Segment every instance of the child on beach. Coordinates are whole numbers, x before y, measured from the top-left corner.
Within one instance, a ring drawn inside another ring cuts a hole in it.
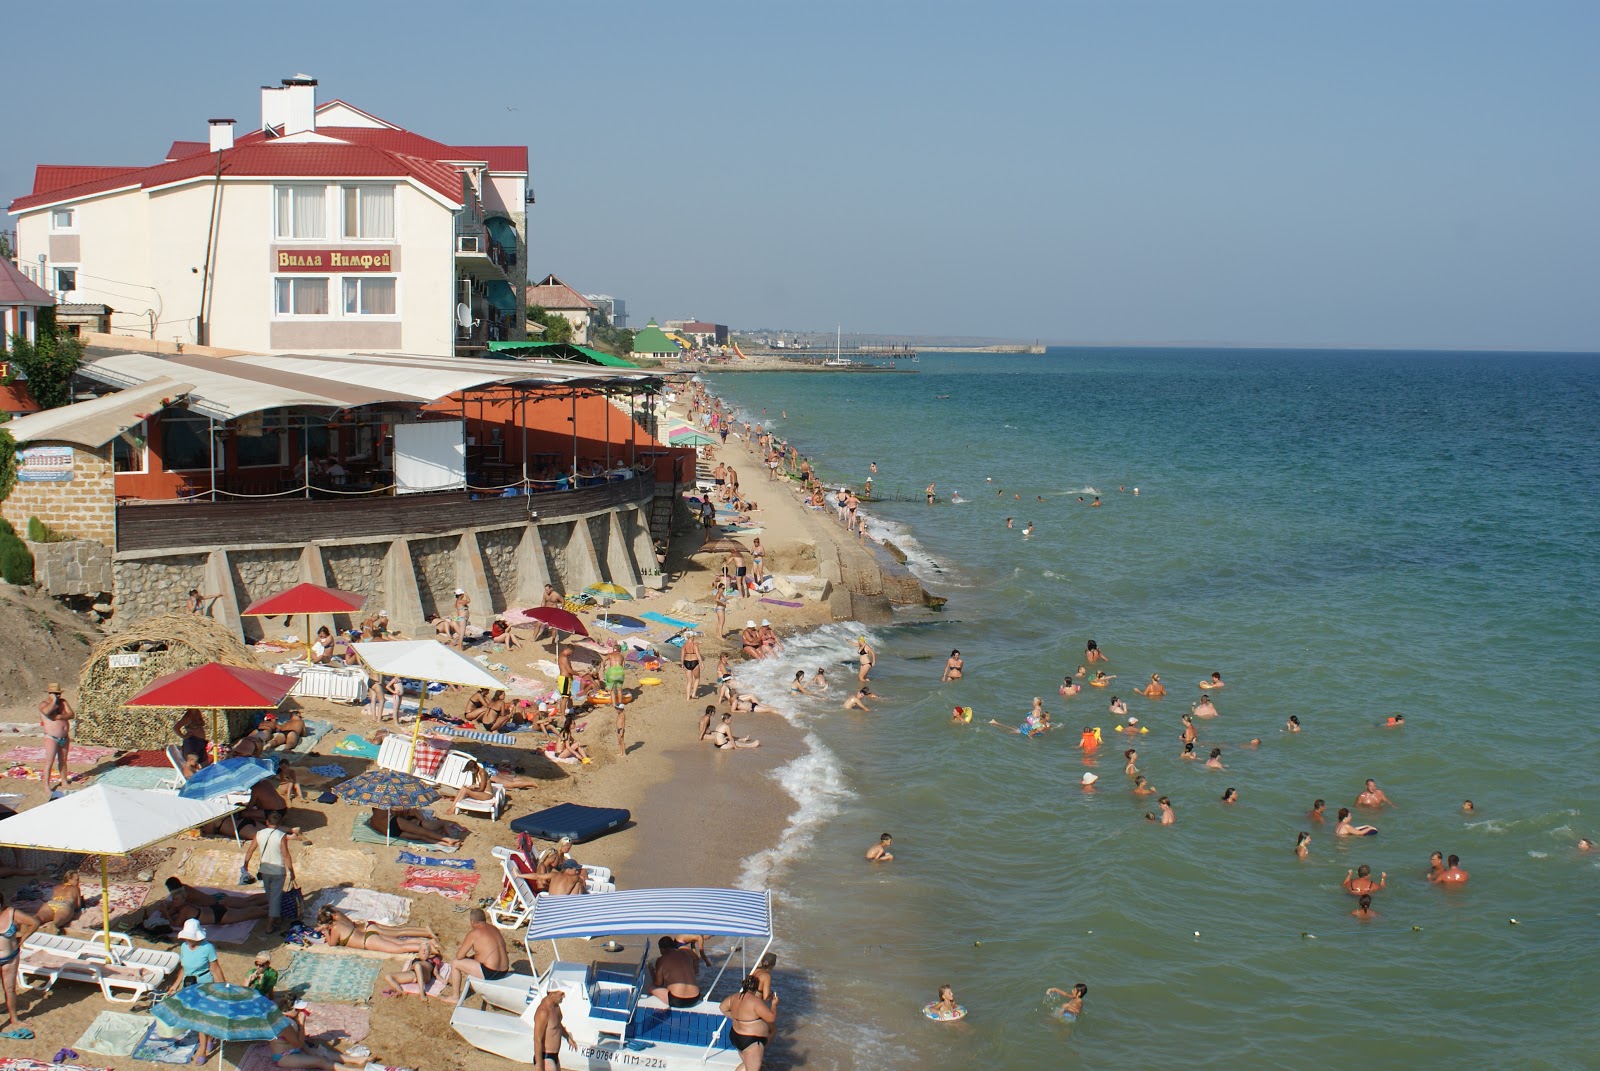
[[[955,1001],[952,987],[947,984],[938,988],[937,999],[924,1007],[924,1011],[928,1018],[943,1021],[953,1021],[962,1018],[966,1013],[966,1009]]]

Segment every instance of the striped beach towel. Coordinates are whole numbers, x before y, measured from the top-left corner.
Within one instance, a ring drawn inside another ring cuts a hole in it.
[[[457,738],[485,743],[504,745],[512,745],[516,742],[514,734],[473,730],[447,725],[437,725],[430,727],[429,732],[445,734]]]
[[[453,859],[449,858],[439,858],[402,850],[398,853],[397,862],[405,865],[466,870],[476,870],[475,860],[470,858]]]

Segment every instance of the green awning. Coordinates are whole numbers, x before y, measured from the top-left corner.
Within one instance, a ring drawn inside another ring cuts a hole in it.
[[[641,366],[600,350],[564,342],[520,341],[489,342],[489,350],[494,353],[505,353],[558,360],[571,360],[611,367],[637,369]]]
[[[485,297],[490,304],[503,313],[512,313],[516,311],[518,305],[515,293],[508,282],[501,280],[490,280],[485,287]]]
[[[514,224],[509,220],[502,217],[492,217],[485,220],[485,226],[493,240],[497,243],[510,255],[515,256],[518,249],[517,234]]]

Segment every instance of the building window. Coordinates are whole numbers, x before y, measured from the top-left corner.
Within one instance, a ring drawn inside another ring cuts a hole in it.
[[[76,268],[55,267],[54,271],[55,279],[54,289],[60,292],[77,290],[76,281]]]
[[[326,235],[325,188],[320,186],[277,186],[275,190],[275,236],[280,239],[323,239]]]
[[[345,277],[343,281],[343,306],[345,315],[380,315],[389,316],[396,314],[396,287],[394,278],[357,278]]]
[[[394,188],[390,186],[355,186],[342,188],[343,237],[353,239],[392,240],[394,236]]]
[[[275,467],[287,464],[286,443],[282,434],[276,428],[268,429],[258,424],[254,428],[241,423],[235,436],[237,465],[242,468],[253,467]]]
[[[329,316],[328,277],[293,278],[280,277],[275,280],[276,296],[275,309],[278,316]]]
[[[207,418],[189,414],[177,414],[168,412],[162,419],[161,454],[163,471],[206,470],[210,468],[212,459],[209,432],[210,423]]]
[[[55,231],[69,231],[75,229],[75,209],[54,209],[51,214],[51,228]]]
[[[147,450],[145,436],[145,424],[141,423],[122,432],[113,442],[114,473],[141,474],[147,472]]]

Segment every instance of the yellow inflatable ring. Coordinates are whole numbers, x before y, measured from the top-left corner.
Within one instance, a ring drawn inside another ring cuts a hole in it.
[[[655,686],[663,683],[660,678],[652,677],[645,677],[640,679],[638,683],[645,686]]]

